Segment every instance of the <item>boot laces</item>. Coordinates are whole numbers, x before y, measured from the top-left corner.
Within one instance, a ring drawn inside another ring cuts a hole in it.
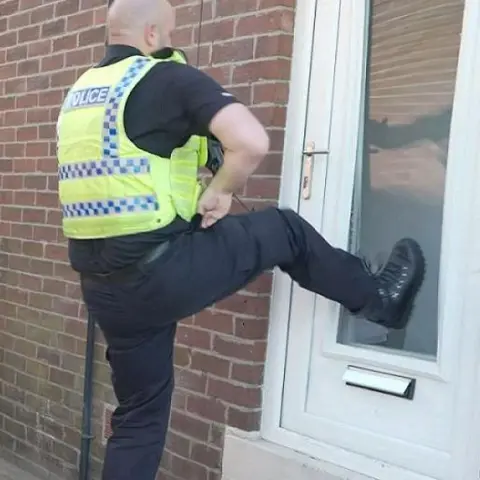
[[[362,262],[367,272],[374,277],[385,290],[389,290],[393,288],[394,291],[398,290],[403,284],[407,275],[407,267],[400,262],[399,259],[391,259],[384,263],[374,267],[371,262],[364,258],[363,257]]]

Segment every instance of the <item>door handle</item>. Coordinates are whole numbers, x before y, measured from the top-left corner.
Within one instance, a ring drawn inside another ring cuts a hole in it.
[[[327,154],[330,152],[327,150],[315,150],[315,144],[312,140],[306,143],[306,147],[303,153],[304,160],[303,161],[302,191],[302,198],[306,200],[310,199],[311,193],[312,183],[313,163],[313,159],[314,155],[323,154]]]

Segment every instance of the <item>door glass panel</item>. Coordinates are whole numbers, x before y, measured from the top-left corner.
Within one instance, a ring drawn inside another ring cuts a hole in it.
[[[395,241],[404,236],[414,237],[422,245],[426,258],[428,271],[409,324],[403,331],[391,331],[365,321],[351,318],[344,310],[341,315],[338,341],[345,344],[386,348],[431,358],[436,358],[438,338],[438,291],[442,221],[449,135],[464,6],[464,0],[372,0],[370,6],[364,106],[363,143],[357,162],[351,219],[350,250],[378,262],[386,259],[378,256],[378,252],[388,252]]]

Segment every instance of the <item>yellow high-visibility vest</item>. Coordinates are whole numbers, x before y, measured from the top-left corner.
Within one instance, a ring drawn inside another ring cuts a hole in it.
[[[70,90],[61,109],[57,125],[57,150],[59,174],[59,195],[63,216],[62,225],[66,238],[83,239],[105,238],[151,231],[169,225],[177,215],[188,221],[193,217],[202,188],[198,178],[198,169],[207,163],[207,138],[193,136],[182,146],[173,151],[170,158],[163,158],[144,151],[135,146],[126,135],[123,118],[126,103],[131,92],[140,80],[159,62],[170,61],[185,62],[179,53],[175,52],[172,57],[162,60],[141,56],[132,56],[112,65],[98,68],[91,68],[82,75]]]

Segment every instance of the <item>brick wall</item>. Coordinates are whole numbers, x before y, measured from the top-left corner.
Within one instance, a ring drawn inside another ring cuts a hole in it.
[[[60,220],[56,190],[55,125],[58,109],[66,90],[83,70],[103,56],[104,24],[107,0],[0,0],[0,247],[0,446],[5,453],[41,473],[50,470],[65,480],[74,478],[79,454],[84,352],[86,327],[85,316],[76,277],[68,266],[65,241],[59,228]],[[269,303],[270,278],[266,275],[246,290],[183,322],[179,328],[176,359],[177,383],[168,445],[160,478],[167,480],[213,480],[219,478],[224,424],[254,431],[259,425],[262,378]],[[253,207],[277,201],[292,41],[294,0],[205,0],[199,65],[248,104],[269,129],[272,141],[272,153],[246,187],[243,198]],[[104,362],[104,348],[99,338],[96,352],[94,422],[95,438],[93,446],[94,470],[98,472],[103,452],[101,443],[103,402],[114,403],[107,366]],[[186,2],[176,0],[179,27],[175,34],[176,45],[185,48],[195,62],[200,9],[198,1]]]

